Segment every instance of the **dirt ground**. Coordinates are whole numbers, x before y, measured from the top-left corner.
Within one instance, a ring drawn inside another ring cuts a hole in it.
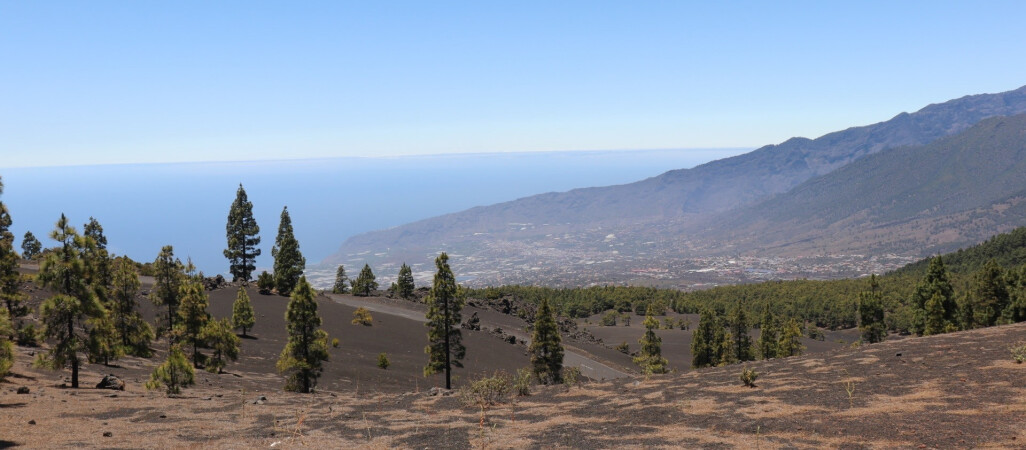
[[[578,385],[535,387],[531,396],[511,398],[485,410],[461,402],[459,396],[430,396],[426,389],[396,392],[324,388],[311,395],[219,385],[211,379],[236,376],[201,374],[199,384],[179,398],[167,398],[130,380],[125,392],[60,388],[64,374],[27,368],[28,350],[23,348],[14,376],[0,386],[0,447],[51,448],[61,446],[120,448],[154,447],[279,448],[322,447],[483,448],[589,448],[634,447],[665,448],[693,447],[714,448],[1026,448],[1026,365],[1013,362],[1008,347],[1026,340],[1026,323],[960,333],[896,341],[793,358],[747,364],[761,374],[754,388],[742,386],[739,365],[645,378],[632,378]],[[82,379],[98,380],[97,366],[89,366]],[[21,386],[28,387],[30,394],[14,393]],[[124,366],[140,363],[129,359]]]

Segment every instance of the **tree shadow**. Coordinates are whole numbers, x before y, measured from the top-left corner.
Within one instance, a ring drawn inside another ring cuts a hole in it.
[[[0,439],[0,449],[3,449],[16,447],[20,445],[21,444],[16,443],[16,442],[4,440]]]
[[[237,334],[235,335],[241,339],[253,340],[257,340],[258,339],[256,336],[250,335],[241,335]]]
[[[0,403],[0,409],[13,408],[23,407],[27,405],[27,403],[23,402],[19,402],[21,403],[11,403],[7,404],[3,403]]]

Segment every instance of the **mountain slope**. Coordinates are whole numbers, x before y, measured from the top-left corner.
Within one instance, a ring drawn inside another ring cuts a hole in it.
[[[816,139],[794,138],[778,145],[769,145],[747,154],[712,162],[690,169],[675,170],[631,184],[544,194],[424,220],[394,228],[351,237],[325,263],[368,261],[375,263],[396,263],[404,260],[419,261],[439,250],[462,253],[486,264],[499,259],[521,258],[527,255],[541,265],[584,259],[609,246],[601,245],[604,237],[617,237],[626,245],[617,252],[645,257],[641,244],[657,240],[666,223],[688,226],[725,211],[750,205],[771,195],[783,193],[814,177],[828,173],[853,161],[889,148],[923,144],[960,132],[988,117],[1026,113],[1026,87],[1004,93],[975,95],[928,106],[912,114],[902,113],[888,121],[831,133]],[[688,247],[702,248],[700,243]]]
[[[808,181],[788,192],[718,217],[697,237],[712,246],[725,241],[744,249],[796,254],[820,249],[829,252],[918,252],[925,254],[979,241],[991,235],[1022,225],[1026,215],[1026,115],[989,118],[962,133],[922,146],[896,148],[863,158],[826,175]]]

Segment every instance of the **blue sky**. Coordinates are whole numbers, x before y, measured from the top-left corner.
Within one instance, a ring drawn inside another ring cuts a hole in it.
[[[1026,84],[1026,63],[1020,46],[1026,41],[1026,2],[846,2],[550,2],[113,2],[30,2],[0,0],[0,167],[124,163],[551,150],[752,147],[889,119],[898,113],[969,94],[1010,90]]]

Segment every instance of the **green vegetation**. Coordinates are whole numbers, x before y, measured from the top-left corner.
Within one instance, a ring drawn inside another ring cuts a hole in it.
[[[337,294],[345,294],[349,292],[349,281],[345,271],[344,266],[340,264],[337,269],[334,283],[332,293]]]
[[[166,361],[155,369],[146,385],[146,389],[153,390],[158,389],[162,386],[166,387],[166,394],[169,396],[180,394],[183,387],[192,386],[195,382],[195,374],[193,368],[188,362],[179,345],[173,345],[170,350]]]
[[[201,283],[196,280],[190,280],[181,287],[181,300],[178,311],[179,321],[174,331],[175,336],[181,339],[182,343],[191,345],[193,349],[192,356],[193,366],[199,368],[204,359],[198,350],[203,343],[201,333],[211,317],[207,311],[209,302],[208,297]]]
[[[437,270],[433,282],[433,286],[426,300],[429,307],[427,314],[428,339],[429,343],[425,350],[429,357],[428,363],[424,369],[424,375],[428,376],[440,372],[445,371],[446,389],[451,389],[451,366],[463,367],[461,360],[465,357],[466,349],[463,345],[460,327],[462,319],[461,312],[465,302],[464,290],[456,283],[455,277],[449,266],[447,253],[442,252],[435,260]]]
[[[365,264],[358,276],[352,283],[352,291],[353,295],[362,296],[369,296],[374,291],[378,289],[378,284],[374,275],[369,265]]]
[[[271,254],[274,259],[274,283],[279,295],[288,296],[296,286],[305,269],[305,259],[300,252],[299,244],[294,235],[291,219],[286,206],[282,210],[278,232]]]
[[[106,313],[91,287],[86,282],[87,274],[81,248],[91,239],[80,236],[63,214],[49,236],[61,245],[47,255],[40,268],[38,280],[57,294],[40,304],[40,318],[43,324],[42,334],[53,341],[49,351],[37,355],[36,365],[53,370],[58,370],[70,365],[72,372],[71,382],[74,389],[79,386],[79,352],[87,350],[88,333],[85,325],[88,319],[100,317]]]
[[[762,359],[771,359],[777,357],[777,351],[778,333],[779,325],[776,319],[773,315],[770,306],[765,306],[760,324],[760,336],[757,342],[758,352]]]
[[[213,352],[212,356],[207,359],[205,368],[208,372],[215,373],[221,373],[228,360],[235,361],[239,355],[240,338],[233,333],[233,326],[231,322],[227,317],[219,320],[210,320],[204,326],[200,334],[199,339],[207,345]]]
[[[655,330],[659,328],[659,321],[649,314],[644,323],[646,330],[639,342],[641,346],[640,354],[636,357],[632,361],[639,366],[645,374],[656,374],[667,373],[669,369],[667,360],[661,356],[661,339],[655,334]]]
[[[181,297],[180,290],[186,278],[185,272],[186,268],[174,255],[172,246],[168,245],[163,247],[153,264],[154,286],[150,293],[150,298],[156,306],[167,306],[167,312],[164,323],[159,330],[169,332],[174,329],[177,317],[177,312]]]
[[[243,337],[247,337],[247,330],[252,328],[255,324],[255,314],[249,297],[244,288],[240,287],[233,305],[232,328],[241,328]]]
[[[788,357],[801,355],[804,351],[805,347],[800,340],[802,336],[801,328],[796,319],[792,318],[784,325],[777,347],[777,353],[779,357]]]
[[[871,343],[882,342],[886,336],[884,303],[879,291],[879,284],[875,275],[870,276],[870,290],[859,293],[858,306],[859,328],[861,332],[861,338],[864,343]]]
[[[405,299],[412,297],[415,288],[414,279],[412,274],[412,270],[404,261],[399,271],[396,283],[397,290],[396,294]]]
[[[1016,363],[1022,364],[1026,361],[1026,343],[1021,342],[1010,348],[1013,359]],[[2,371],[0,371],[0,375],[2,375]]]
[[[8,318],[13,321],[27,314],[28,310],[22,304],[22,297],[18,291],[19,276],[18,271],[18,256],[13,248],[14,235],[8,230],[13,222],[5,205],[0,201],[0,298],[6,307]],[[0,195],[3,191],[3,185],[0,181]]]
[[[265,295],[270,295],[274,287],[274,276],[266,271],[262,271],[260,275],[257,278],[257,286],[260,294]]]
[[[533,375],[541,384],[558,384],[562,382],[561,376],[564,356],[564,352],[558,327],[552,311],[547,301],[543,299],[537,310],[534,322],[531,343],[528,350],[531,360]]]
[[[739,377],[745,386],[753,388],[756,387],[755,382],[759,375],[758,372],[753,369],[745,367],[742,371]]]
[[[42,244],[34,235],[30,230],[25,232],[21,246],[23,251],[21,256],[26,259],[32,260],[36,258],[41,254],[42,248]]]
[[[390,361],[386,353],[383,352],[378,355],[377,360],[377,366],[385,371],[390,365]]]
[[[744,297],[741,297],[735,305],[727,319],[728,325],[732,339],[731,346],[733,360],[742,362],[755,360],[755,351],[752,340],[749,334],[749,325],[747,315],[744,308]]]
[[[248,282],[251,278],[252,273],[255,269],[255,258],[261,255],[261,250],[257,247],[262,239],[258,235],[260,229],[252,214],[252,204],[240,182],[236,198],[232,204],[228,215],[226,227],[227,247],[223,252],[224,256],[229,260],[231,273],[234,281]]]
[[[353,325],[357,325],[372,326],[373,322],[372,317],[370,313],[367,309],[362,307],[358,307],[353,313],[353,318],[351,322]]]
[[[0,381],[3,381],[9,373],[14,361],[14,347],[11,339],[15,333],[14,327],[11,323],[6,310],[0,308]]]
[[[141,286],[138,273],[134,263],[126,258],[120,258],[115,261],[114,267],[113,282],[108,310],[113,320],[114,326],[121,340],[121,345],[125,353],[135,356],[150,357],[152,353],[150,346],[154,338],[154,331],[138,310],[138,304],[136,298]]]
[[[288,335],[288,342],[282,351],[276,366],[279,372],[288,375],[285,390],[303,393],[310,393],[323,369],[323,362],[328,360],[328,334],[320,328],[322,320],[317,311],[318,307],[313,289],[305,278],[301,276],[288,304],[285,317]]]

